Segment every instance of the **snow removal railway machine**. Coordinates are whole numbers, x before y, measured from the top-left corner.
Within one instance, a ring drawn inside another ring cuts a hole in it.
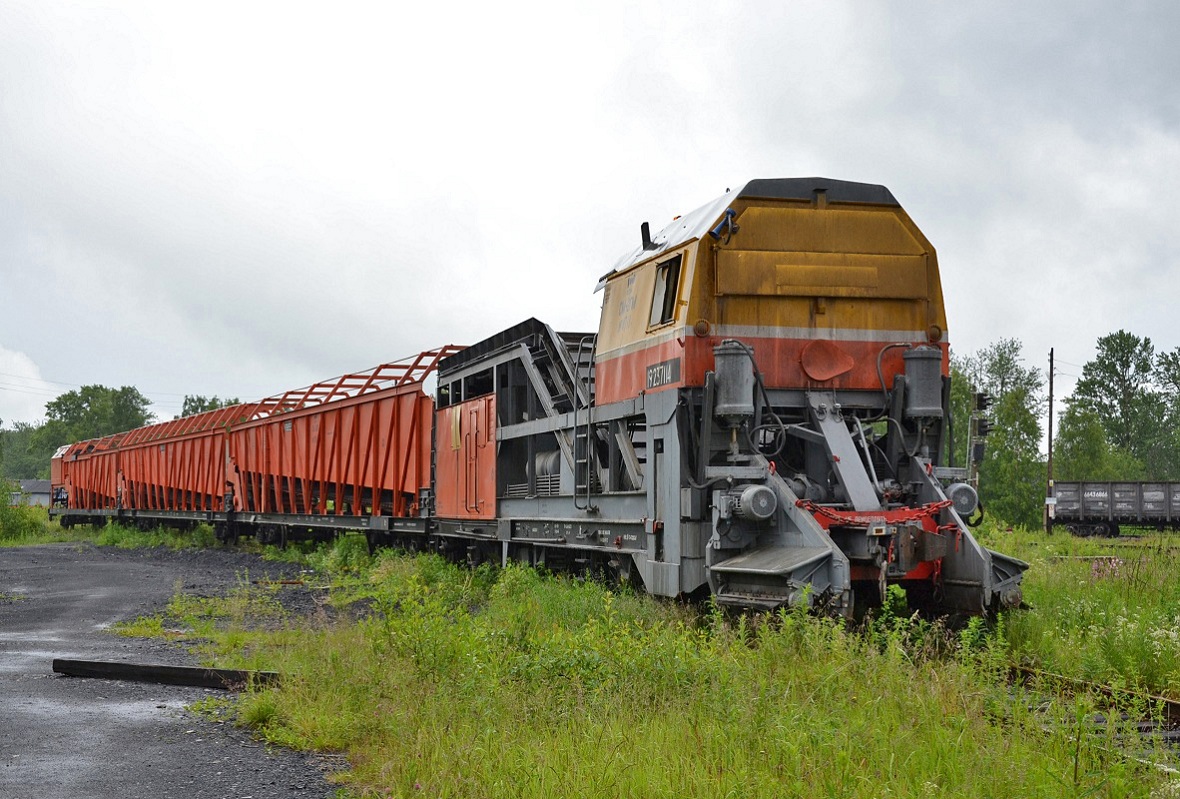
[[[211,522],[224,537],[250,533],[271,540],[363,529],[372,543],[431,549],[475,562],[517,560],[551,567],[610,573],[662,596],[711,594],[720,604],[770,609],[803,603],[840,617],[880,602],[891,584],[903,587],[913,608],[977,614],[1020,605],[1023,562],[981,547],[964,522],[979,503],[964,471],[944,462],[952,434],[947,327],[935,250],[884,186],[815,178],[754,180],[652,233],[644,223],[639,243],[601,279],[602,311],[598,333],[562,333],[532,318],[469,347],[449,347],[261,401],[62,448],[54,460],[55,486],[63,500],[54,510],[67,524],[107,517],[138,523]],[[432,371],[438,376],[434,399],[423,393],[421,380]]]

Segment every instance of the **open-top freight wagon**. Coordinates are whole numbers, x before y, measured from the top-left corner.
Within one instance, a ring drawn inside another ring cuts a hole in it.
[[[518,560],[540,565],[613,574],[662,596],[710,594],[721,604],[765,608],[802,603],[839,616],[880,601],[890,584],[903,586],[913,606],[942,611],[982,612],[1019,605],[1024,563],[981,547],[963,522],[978,502],[962,471],[941,462],[952,438],[946,324],[935,250],[885,187],[809,178],[755,180],[674,221],[653,237],[644,223],[640,244],[602,278],[602,320],[597,333],[562,333],[532,318],[469,347],[450,347],[271,398],[65,447],[54,457],[54,484],[65,501],[55,511],[66,524],[112,518],[143,525],[212,523],[224,539],[249,533],[269,542],[362,529],[373,544],[432,549],[474,562]],[[422,381],[435,372],[436,398],[425,395]]]
[[[1159,530],[1180,528],[1180,482],[1104,482],[1100,481],[1072,482],[1055,481],[1054,486],[1054,503],[1050,519],[1053,525],[1063,527],[1076,536],[1119,536],[1121,527],[1139,527]]]
[[[60,448],[52,462],[52,484],[66,504],[53,508],[66,524],[111,517],[142,526],[213,523],[222,539],[247,534],[269,543],[283,543],[289,536],[330,538],[336,531],[359,530],[389,533],[397,519],[420,516],[419,501],[430,485],[433,401],[422,392],[422,381],[435,370],[440,359],[460,349],[448,347],[319,383],[253,403],[232,406]]]

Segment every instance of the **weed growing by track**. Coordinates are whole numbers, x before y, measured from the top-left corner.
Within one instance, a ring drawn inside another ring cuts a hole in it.
[[[19,505],[9,506],[8,499],[13,487],[10,483],[0,480],[0,545],[24,545],[38,542],[49,534],[50,524],[46,509],[36,506]]]
[[[164,527],[159,527],[149,530],[143,530],[114,523],[110,523],[102,527],[95,528],[94,543],[100,546],[112,546],[131,549],[161,547],[167,547],[171,549],[198,548],[211,548],[217,544],[212,526],[205,524],[198,524],[190,531],[182,531]]]
[[[1049,536],[1039,531],[1018,530],[1010,535],[992,530],[987,537],[997,546],[1031,563],[1024,582],[1025,597],[1032,609],[1009,615],[1005,635],[1012,661],[1076,678],[1135,688],[1180,698],[1180,552],[1180,538],[1173,535],[1152,535],[1139,540],[1079,539],[1061,531]]]
[[[224,666],[277,670],[285,676],[280,686],[245,693],[232,713],[272,742],[347,753],[354,769],[343,778],[348,795],[486,797],[953,796],[1052,795],[1144,796],[1162,777],[1109,751],[1102,742],[1045,720],[1070,718],[1072,706],[1037,708],[1005,685],[1007,627],[994,632],[976,624],[955,635],[887,607],[864,635],[797,611],[765,616],[739,616],[684,607],[574,579],[546,576],[521,567],[469,571],[432,556],[368,555],[361,540],[346,539],[309,557],[332,576],[331,614],[300,621],[274,608],[275,588],[251,586],[224,600],[177,600],[168,613],[206,643],[206,654]]]
[[[73,542],[87,542],[102,546],[111,546],[130,549],[164,546],[171,549],[210,548],[217,544],[213,527],[207,524],[197,524],[192,530],[182,531],[161,526],[147,531],[114,522],[98,526],[80,526],[66,530],[54,519],[50,519],[46,508],[20,506],[12,507],[0,503],[0,546],[23,546],[52,543]]]

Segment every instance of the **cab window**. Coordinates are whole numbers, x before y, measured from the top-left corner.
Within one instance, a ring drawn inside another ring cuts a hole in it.
[[[669,260],[657,265],[649,327],[655,327],[672,321],[675,315],[678,295],[678,289],[681,261],[682,256],[678,255]]]

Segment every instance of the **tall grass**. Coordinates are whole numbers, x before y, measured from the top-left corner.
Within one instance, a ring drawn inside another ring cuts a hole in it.
[[[9,506],[6,501],[0,503],[0,546],[19,546],[52,543],[86,541],[101,546],[113,546],[121,548],[148,548],[162,546],[174,549],[191,548],[209,548],[217,544],[212,525],[200,523],[187,530],[174,529],[162,525],[146,530],[112,521],[96,525],[81,525],[68,530],[61,527],[56,519],[51,519],[46,508],[37,506]],[[261,552],[261,548],[247,541],[247,545]],[[7,497],[0,482],[0,496]]]
[[[109,522],[105,525],[92,528],[87,537],[99,546],[110,546],[127,549],[165,547],[172,549],[209,548],[216,545],[215,531],[211,525],[202,523],[195,525],[191,530],[181,530],[160,526],[148,530],[144,530],[114,522]],[[87,535],[86,528],[82,528],[83,534]]]
[[[1005,672],[1011,659],[1068,675],[1180,694],[1180,585],[1173,577],[1179,554],[1167,536],[1116,549],[1112,542],[985,525],[978,533],[987,545],[1030,561],[1024,591],[1032,609],[1007,614],[993,626],[976,619],[957,633],[904,615],[902,602],[889,602],[862,632],[798,612],[739,617],[677,605],[522,568],[466,570],[431,556],[370,555],[362,537],[348,535],[331,546],[264,551],[268,557],[297,560],[332,578],[331,603],[354,612],[294,619],[277,604],[279,588],[242,585],[224,599],[176,599],[164,620],[144,620],[124,633],[187,637],[219,664],[281,671],[280,686],[249,691],[233,709],[236,718],[278,744],[347,752],[353,769],[341,777],[349,796],[584,796],[1149,796],[1164,775],[1118,754],[1117,726],[1093,736],[1088,700],[1046,700],[1007,686]],[[124,546],[189,545],[193,536],[107,526],[92,532],[97,543]],[[198,543],[211,543],[211,531],[199,530]]]
[[[1152,535],[1136,541],[1075,538],[1062,531],[1049,536],[1039,531],[1018,530],[998,544],[1031,562],[1024,584],[1029,610],[1009,615],[1006,632],[1012,660],[1073,677],[1141,688],[1180,699],[1180,537],[1168,534]]]
[[[348,600],[363,600],[369,612],[357,623],[323,623],[309,631],[294,624],[255,631],[248,641],[204,627],[221,662],[279,670],[286,676],[281,686],[250,691],[237,706],[238,717],[275,743],[347,752],[354,768],[342,778],[353,796],[533,797],[1032,796],[1141,796],[1162,778],[1142,765],[1111,755],[1102,742],[1051,722],[1075,712],[1061,705],[1034,710],[999,679],[1007,661],[1004,637],[977,626],[959,638],[887,610],[866,636],[797,611],[754,617],[697,611],[571,579],[545,576],[521,567],[468,571],[429,556],[411,558],[383,553],[345,578]]]
[[[47,510],[37,506],[19,505],[13,506],[9,504],[10,493],[16,489],[9,483],[0,479],[0,545],[16,545],[33,542],[45,536],[50,526]]]

